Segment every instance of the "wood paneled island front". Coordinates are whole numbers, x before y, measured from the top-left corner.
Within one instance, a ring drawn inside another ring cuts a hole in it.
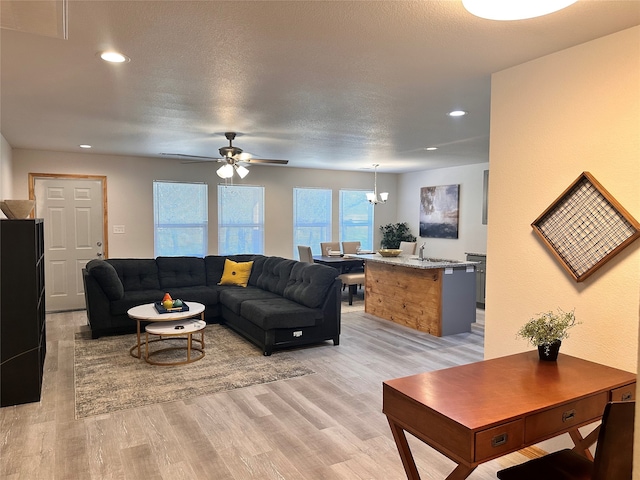
[[[471,323],[475,322],[475,266],[476,262],[460,262],[445,260],[422,261],[414,257],[405,256],[393,257],[383,257],[378,254],[358,255],[365,260],[365,312],[435,336],[442,336],[471,331]]]

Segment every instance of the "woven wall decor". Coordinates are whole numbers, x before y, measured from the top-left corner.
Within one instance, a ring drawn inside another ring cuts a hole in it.
[[[640,223],[629,214],[589,172],[583,172],[532,224],[534,231],[543,241],[571,276],[578,282],[583,281],[628,245],[640,236]]]

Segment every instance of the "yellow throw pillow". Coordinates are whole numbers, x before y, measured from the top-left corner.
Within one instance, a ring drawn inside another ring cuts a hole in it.
[[[221,280],[217,285],[236,285],[246,287],[250,276],[253,263],[253,261],[245,262],[235,262],[225,258],[224,271]]]

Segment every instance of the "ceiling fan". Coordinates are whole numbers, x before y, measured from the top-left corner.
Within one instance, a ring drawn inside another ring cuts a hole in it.
[[[199,159],[192,162],[203,162],[212,161],[224,163],[216,172],[219,177],[226,179],[233,177],[234,170],[242,179],[249,173],[248,169],[238,163],[265,163],[287,165],[289,160],[267,159],[261,159],[255,158],[249,153],[244,151],[240,148],[233,146],[232,142],[236,136],[236,132],[225,132],[226,139],[229,140],[229,145],[219,148],[220,158],[174,153],[161,153],[161,155],[183,157],[195,159]]]

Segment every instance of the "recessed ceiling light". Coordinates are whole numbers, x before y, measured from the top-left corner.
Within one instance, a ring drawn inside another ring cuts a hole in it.
[[[462,0],[464,7],[472,14],[479,17],[492,20],[518,20],[536,17],[546,15],[565,8],[576,2],[578,0],[520,0],[516,1],[492,0]]]
[[[90,149],[93,147],[90,145],[86,144],[82,144],[78,146],[81,148],[86,149]]]
[[[458,117],[467,115],[467,112],[462,110],[455,110],[448,113],[448,115],[452,117]]]
[[[118,52],[114,51],[106,51],[100,53],[100,58],[107,62],[114,63],[122,63],[131,61],[128,57]]]

